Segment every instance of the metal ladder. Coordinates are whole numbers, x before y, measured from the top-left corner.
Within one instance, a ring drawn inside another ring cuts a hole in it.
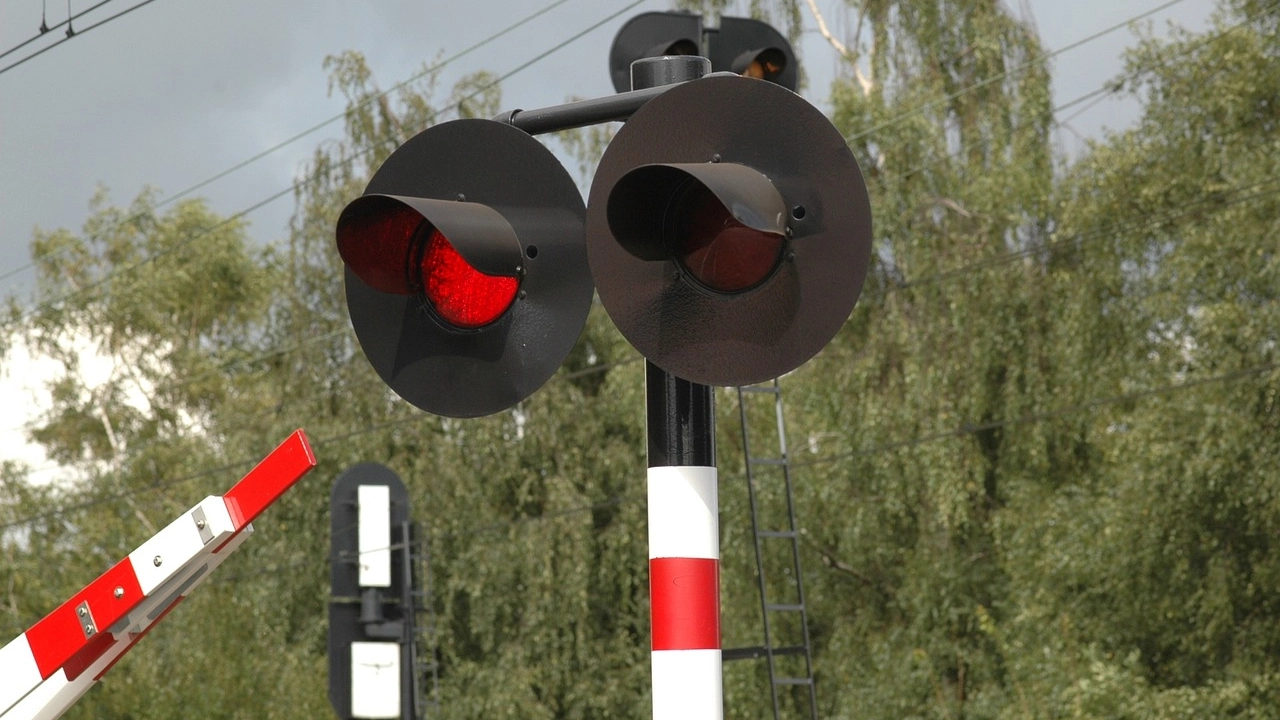
[[[771,383],[737,387],[738,397],[763,625],[764,646],[730,649],[723,652],[723,661],[759,658],[767,659],[774,720],[796,717],[818,718],[811,648],[799,555],[799,536],[795,512],[780,385],[776,378]],[[773,404],[778,442],[778,456],[755,455],[750,439],[748,405],[753,404],[752,397]],[[770,584],[766,566],[788,578],[785,582]]]

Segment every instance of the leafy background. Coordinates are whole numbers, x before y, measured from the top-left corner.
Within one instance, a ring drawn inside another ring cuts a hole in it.
[[[1070,163],[1051,141],[1057,117],[1037,35],[995,0],[867,0],[849,11],[868,31],[846,59],[859,69],[832,87],[833,118],[864,168],[875,214],[875,260],[860,302],[836,340],[809,364],[783,379],[821,716],[833,718],[1268,718],[1280,708],[1280,384],[1277,380],[1280,14],[1274,1],[1227,0],[1206,32],[1143,39],[1108,92],[1136,95],[1144,113],[1133,129],[1103,137]],[[20,463],[0,469],[0,637],[12,638],[200,497],[219,492],[297,426],[308,429],[321,467],[261,518],[254,538],[67,715],[73,718],[138,718],[283,718],[327,716],[328,481],[355,461],[383,461],[404,478],[429,536],[442,718],[635,718],[649,715],[642,363],[597,305],[566,365],[542,390],[510,412],[465,423],[422,414],[397,399],[373,374],[349,330],[332,232],[336,215],[388,153],[418,129],[456,117],[490,117],[501,105],[495,77],[484,72],[442,89],[431,75],[384,95],[355,51],[329,59],[332,87],[349,100],[345,140],[317,148],[299,187],[289,237],[263,247],[250,241],[241,220],[216,216],[197,198],[158,212],[149,192],[122,209],[98,196],[84,228],[36,233],[39,286],[34,297],[9,300],[5,331],[55,358],[64,370],[31,437],[84,480],[62,485],[32,485]],[[718,391],[725,647],[758,643],[759,620],[735,394]],[[763,666],[744,662],[726,669],[727,717],[770,718]],[[118,362],[109,382],[90,388],[78,372],[75,337],[89,332]],[[589,172],[609,133],[599,129],[556,139]],[[754,11],[783,28],[798,28],[799,2],[760,2]]]

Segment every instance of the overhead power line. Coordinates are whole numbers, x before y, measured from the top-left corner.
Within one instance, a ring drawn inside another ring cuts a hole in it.
[[[109,232],[142,218],[148,214],[190,195],[324,128],[345,118],[348,113],[344,110],[289,137],[215,174],[151,204],[144,210],[127,217],[111,225],[104,233]],[[489,44],[569,1],[565,0],[556,0],[498,31],[380,92],[376,93],[356,104],[354,109],[359,109],[380,101],[388,95],[448,66],[452,63]],[[60,256],[68,251],[65,247],[44,254],[21,266],[0,274],[1,281],[32,268],[41,261]],[[103,0],[102,4],[112,0]]]
[[[862,450],[806,461],[791,463],[793,468],[810,467],[850,459],[854,457],[895,451],[1017,424],[1031,424],[1048,421],[1074,413],[1107,405],[1120,404],[1218,383],[1230,382],[1280,369],[1280,363],[1269,363],[1205,378],[1098,399],[1042,413],[1031,413],[1007,419],[974,424],[963,424],[954,429],[915,437]],[[529,526],[646,500],[645,494],[620,494],[592,503],[553,510],[538,516],[530,516],[489,523],[461,530],[428,534],[431,541],[460,537],[469,537],[502,532],[514,527]],[[218,582],[237,582],[282,570],[330,563],[331,556],[301,558],[297,561],[262,570],[225,576]],[[0,526],[0,531],[26,523],[20,521]]]
[[[1236,381],[1280,370],[1280,362],[1269,362],[1216,375],[1109,396],[1090,399],[1050,411],[1031,413],[998,420],[961,423],[952,428],[861,449],[791,464],[797,468],[815,466],[850,460],[857,457],[890,452],[1018,424],[1036,424],[1103,407],[1126,403],[1161,395],[1168,395],[1209,385]],[[247,459],[154,483],[149,486],[65,506],[0,524],[0,532],[40,521],[61,517],[71,513],[204,478],[253,466],[258,459]],[[432,419],[434,416],[419,412],[411,415],[368,426],[349,432],[313,440],[311,444],[316,447],[345,441],[391,427]],[[530,522],[534,518],[527,518],[516,522]]]
[[[44,53],[60,45],[121,17],[155,1],[156,0],[143,0],[137,4],[73,32],[69,32],[64,38],[42,48],[10,64],[0,68],[0,74],[7,72]],[[70,20],[66,24],[70,27]]]
[[[385,423],[378,427],[385,427],[390,425],[408,421],[413,420],[420,419],[416,417],[414,418],[408,418],[390,421],[389,423]],[[371,432],[373,429],[363,429],[353,434],[361,434],[365,432]],[[518,71],[523,68],[517,68],[517,69],[506,75],[504,77],[508,77],[515,72],[519,72]],[[1010,256],[1013,257],[1021,256],[1021,253],[1016,253]],[[975,267],[970,269],[970,271],[975,271],[982,268]],[[534,62],[541,57],[545,56],[546,55],[540,56],[539,57],[530,62]],[[1040,251],[1044,248],[1037,248],[1036,251]],[[554,51],[554,47],[553,50],[545,54],[547,54]],[[349,437],[353,435],[348,435],[343,437]]]
[[[59,305],[65,301],[105,286],[117,277],[134,271],[187,246],[191,243],[245,217],[255,211],[320,179],[320,170],[264,198],[202,231],[190,236],[170,247],[143,258],[132,264],[115,270],[94,281],[61,295],[42,302],[26,312],[22,317],[28,317],[38,311]],[[626,5],[587,27],[474,90],[454,103],[433,113],[426,122],[432,122],[447,110],[455,110],[508,79],[582,38],[647,0],[634,0]],[[337,161],[334,166],[347,165],[371,153],[373,148],[362,148]]]
[[[1059,55],[1082,46],[1178,4],[1185,0],[1168,0],[1170,1],[1148,11],[1141,13],[1056,50],[1045,53],[1023,64],[980,80],[940,98],[922,104],[906,111],[893,118],[845,137],[846,143],[851,143],[898,124],[926,111],[951,102],[965,95],[1010,77],[1018,75]]]
[[[38,33],[24,41],[15,45],[0,53],[1,59],[46,36],[48,32],[59,29],[64,26],[70,26],[72,21],[92,12],[113,1],[111,0],[99,0],[101,1],[73,15],[69,15],[68,19],[50,26],[47,23],[43,14],[40,28]],[[77,34],[69,27],[67,32],[71,35]]]

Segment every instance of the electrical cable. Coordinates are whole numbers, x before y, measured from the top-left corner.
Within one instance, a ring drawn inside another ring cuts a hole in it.
[[[71,21],[79,18],[113,1],[111,0],[100,0],[99,2],[79,12],[69,16],[68,19],[50,26],[46,23],[42,13],[42,22],[39,32],[35,35],[20,43],[19,43],[0,53],[0,60],[45,36],[50,31],[55,30],[65,25],[70,25]]]
[[[1171,0],[1166,4],[1131,18],[1124,22],[1093,34],[1060,49],[1044,55],[1002,75],[989,78],[962,89],[932,104],[948,101],[985,85],[1011,73],[1019,72],[1056,55],[1078,47],[1103,36],[1121,27],[1167,8],[1184,0]],[[533,59],[500,77],[492,83],[479,88],[453,105],[434,113],[429,120],[432,121],[445,110],[458,107],[523,69],[529,64],[535,63],[630,9],[642,3],[645,0],[636,0],[627,6]],[[294,136],[222,172],[172,196],[151,207],[153,209],[191,193],[311,133],[345,116],[344,112]],[[475,45],[440,63],[437,67],[422,73],[364,101],[373,102],[383,97],[388,93],[413,81],[484,44],[493,40],[520,25],[547,11],[564,0],[558,1]],[[224,222],[211,228],[208,232],[215,230],[231,220],[237,220],[271,202],[306,185],[311,180],[317,179],[313,176],[301,181],[228,218]],[[893,120],[879,125],[871,129],[852,136],[846,142],[875,130],[883,129],[906,119],[910,116],[927,109],[930,103],[898,116]],[[100,280],[49,302],[56,303],[70,296],[97,287],[117,273],[113,272]],[[24,266],[0,275],[0,281],[33,266],[38,260],[34,260]],[[365,149],[339,161],[336,165],[348,164],[361,155],[368,154],[369,149]],[[147,258],[133,266],[117,272],[129,272],[151,259]],[[119,226],[137,219],[141,213],[115,224]]]
[[[158,201],[142,211],[115,223],[104,232],[110,232],[128,223],[136,221],[160,208],[168,205],[236,172],[346,117],[348,111],[345,110],[289,137],[228,168]],[[446,67],[450,64],[491,43],[565,3],[570,0],[554,0],[533,13],[509,25],[495,33],[434,64],[383,91],[376,93],[354,105],[351,109],[356,110],[381,100],[390,94],[407,86]],[[20,267],[0,274],[0,282],[33,267],[38,263],[65,253],[67,247],[45,254]]]
[[[1166,395],[1211,384],[1233,381],[1280,369],[1280,362],[1271,362],[1205,378],[1099,398],[1095,398],[1047,412],[1030,413],[1006,419],[976,423],[964,422],[954,428],[859,450],[792,464],[796,468],[832,463],[857,457],[902,449],[1017,424],[1044,422],[1086,410],[1138,400],[1157,395]],[[67,506],[0,524],[0,532],[44,520],[63,516],[73,512],[147,492],[170,487],[197,479],[254,465],[259,460],[251,459],[229,463],[176,478],[156,482],[149,486]],[[347,440],[394,426],[435,418],[429,414],[418,413],[401,418],[397,418],[349,432],[314,440],[310,443],[316,447]]]
[[[1274,195],[1279,191],[1273,189],[1227,200],[1223,195],[1207,197],[1197,202],[1178,206],[1161,215],[1153,216],[1137,221],[1115,223],[1092,231],[1084,231],[1020,250],[1013,251],[914,280],[900,282],[885,286],[880,292],[882,296],[892,292],[955,279],[1044,253],[1072,243],[1082,243],[1111,238],[1120,234],[1149,229],[1196,213],[1206,206],[1217,207],[1229,207],[1236,204]],[[1280,177],[1274,177],[1226,191],[1226,196],[1280,183]]]
[[[882,298],[890,293],[923,285],[952,280],[1052,250],[1057,247],[1071,243],[1080,244],[1094,240],[1113,237],[1117,234],[1144,230],[1198,212],[1204,204],[1221,208],[1276,194],[1273,190],[1232,198],[1236,194],[1279,183],[1280,178],[1271,178],[1246,186],[1232,189],[1225,194],[1206,199],[1198,203],[1180,206],[1160,216],[1148,217],[1137,223],[1116,223],[1088,232],[1078,233],[1034,247],[983,260],[916,280],[884,286],[878,293]],[[251,358],[241,358],[198,376],[175,383],[174,388],[208,377],[231,367],[277,357],[346,332],[338,330],[283,349],[279,349]],[[604,371],[642,359],[637,356],[617,362],[556,376],[552,379],[569,379]],[[167,442],[167,438],[157,438],[152,441],[131,449],[125,457],[134,456],[157,444]],[[325,391],[307,400],[295,402],[301,404],[329,396],[331,392]],[[397,425],[405,420],[397,419],[380,424],[377,429]],[[365,428],[346,437],[352,437],[372,431]],[[35,469],[26,474],[31,478],[45,469]],[[864,298],[864,302],[876,297],[869,292]],[[359,384],[376,384],[371,378]],[[259,414],[270,414],[278,411],[274,408]],[[50,469],[60,469],[61,465],[55,465]]]
[[[321,173],[317,172],[235,213],[203,231],[188,237],[182,241],[122,268],[116,269],[96,280],[56,297],[41,302],[28,312],[22,314],[24,318],[105,285],[118,276],[130,273],[186,246],[286,195],[297,191],[320,178]],[[648,0],[633,0],[625,6],[494,79],[490,82],[477,88],[456,102],[432,114],[427,122],[431,122],[448,110],[454,110],[508,79],[585,36],[629,10]],[[336,162],[334,166],[346,165],[358,158],[370,154],[374,148],[363,148]]]
[[[123,16],[155,1],[156,0],[143,0],[139,3],[115,14],[98,21],[74,32],[70,32],[70,22],[68,21],[69,30],[67,35],[63,38],[10,64],[0,68],[1,75],[46,52],[72,39]]]
[[[388,423],[384,423],[378,426],[378,428],[389,426],[389,425],[407,421],[411,419],[420,419],[418,418],[404,418],[406,419],[395,420]],[[345,435],[337,439],[341,439],[365,432],[369,432],[373,430],[366,429],[362,431],[357,431],[357,433]],[[1016,253],[1010,256],[1014,258],[1022,255],[1020,253]],[[918,284],[925,281],[915,281],[915,284]],[[517,72],[520,68],[516,70],[511,72]],[[508,73],[507,77],[513,73]],[[6,527],[8,526],[0,526],[0,528]],[[954,276],[955,272],[950,274]],[[972,268],[975,270],[979,268]],[[539,58],[535,58],[535,61]],[[926,279],[927,282],[930,279]]]
[[[1204,205],[1212,205],[1221,208],[1276,194],[1275,189],[1230,199],[1230,194],[1240,193],[1280,182],[1280,178],[1271,178],[1250,185],[1230,190],[1226,200],[1223,196],[1205,199],[1199,203],[1181,206],[1163,215],[1150,217],[1136,223],[1116,223],[1093,231],[1074,234],[1037,247],[1008,253],[997,257],[979,261],[917,280],[885,286],[879,292],[881,298],[893,292],[933,283],[949,281],[1045,252],[1069,243],[1082,243],[1093,240],[1112,237],[1116,234],[1143,230],[1156,227],[1163,223],[1196,213]],[[623,360],[556,376],[552,380],[567,380],[607,370],[641,360],[638,355]],[[267,359],[288,353],[312,343],[314,340],[252,358],[233,361],[228,366]],[[384,422],[375,427],[358,430],[340,438],[344,439],[403,423],[406,419],[392,419]],[[136,456],[154,445],[166,442],[168,438],[159,438],[129,450],[125,458]],[[325,391],[306,400],[294,402],[299,405],[330,396],[331,392]],[[317,339],[328,339],[345,331],[334,331]],[[30,478],[43,469],[37,469],[26,473]],[[377,384],[372,378],[358,384]],[[869,293],[864,296],[864,302],[876,297]],[[264,415],[278,412],[274,408],[259,414]],[[215,371],[210,371],[201,377],[212,375]],[[187,381],[180,381],[178,387]]]
[[[806,461],[791,463],[792,468],[808,467],[849,460],[854,458],[912,448],[937,441],[962,437],[986,431],[1019,424],[1035,424],[1061,418],[1082,411],[1139,400],[1219,383],[1229,382],[1253,376],[1272,372],[1280,368],[1280,361],[1261,364],[1214,376],[1100,398],[1096,398],[1050,411],[1028,413],[1010,418],[976,423],[963,423],[952,429],[938,431],[910,438]]]
[[[1055,119],[1056,114],[1078,104],[1098,98],[1087,107],[1091,107],[1109,95],[1118,93],[1124,88],[1113,81],[1107,81],[1102,86],[1046,111],[1052,124],[1062,127],[1068,121]],[[1183,54],[1188,55],[1204,47],[1225,37],[1261,16],[1268,10],[1280,6],[1280,2],[1276,2],[1271,5],[1218,32],[1207,34],[1185,49]],[[993,138],[981,138],[965,144],[957,151],[957,155],[991,144]],[[912,170],[891,177],[891,179],[902,179],[929,168],[940,159],[918,166]],[[880,125],[875,129],[885,129],[899,121],[903,121],[923,108],[917,108],[898,116],[895,120]],[[975,85],[956,92],[955,98],[979,86]],[[1093,38],[1099,37],[1116,28],[1112,27],[1097,34]],[[1028,128],[1029,124],[1023,123],[1014,132]],[[1092,39],[1086,38],[1073,45],[1078,46]],[[1216,72],[1222,72],[1230,68],[1224,64]],[[1084,109],[1072,114],[1069,119],[1078,116]],[[1073,46],[1069,46],[1057,52],[1063,52]],[[947,98],[935,102],[946,102]]]
[[[1134,16],[1056,50],[1045,53],[1016,67],[985,78],[936,100],[929,101],[904,112],[893,118],[851,135],[845,138],[846,144],[851,144],[856,141],[905,121],[916,115],[949,102],[1001,80],[1020,74],[1059,55],[1075,49],[1164,10],[1185,0],[1170,0],[1160,6]]]
[[[62,516],[77,511],[115,502],[130,497],[169,488],[213,475],[232,471],[255,464],[259,460],[247,459],[167,480],[158,480],[146,486],[60,507],[50,511],[7,523],[0,523],[0,533],[12,527],[27,525],[39,520]],[[352,432],[312,441],[313,448],[345,440],[399,425],[437,419],[434,415],[411,411],[411,414],[368,426]],[[549,382],[574,379],[643,361],[641,356],[632,356],[617,361],[554,376]],[[327,392],[322,396],[312,396],[311,401],[329,396]],[[149,447],[164,441],[158,439],[146,445]],[[139,447],[129,453],[134,456],[142,451]],[[274,408],[261,414],[275,413]],[[375,384],[372,379],[367,384]]]

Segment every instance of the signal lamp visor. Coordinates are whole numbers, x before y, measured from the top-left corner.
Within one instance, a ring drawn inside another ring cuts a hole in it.
[[[645,53],[644,57],[683,56],[698,55],[699,51],[698,44],[693,39],[687,38],[681,38],[676,40],[661,43],[650,48]]]
[[[518,242],[514,247],[515,256],[500,264],[493,257],[511,254],[491,251],[511,229],[499,218],[496,226],[492,210],[472,204],[415,199],[403,200],[392,196],[368,195],[351,202],[339,218],[337,237],[338,252],[354,274],[373,289],[392,295],[421,295],[440,320],[458,329],[477,329],[496,321],[510,308],[519,290],[519,277],[512,275],[484,272],[466,259],[441,229],[408,202],[416,202],[436,212],[442,222],[457,227],[460,232],[472,231],[475,257],[515,270],[519,254]]]
[[[338,250],[345,264],[364,282],[379,292],[402,295],[414,295],[420,286],[414,279],[416,272],[412,267],[413,245],[426,221],[422,215],[405,205],[383,196],[369,196],[357,200],[348,205],[340,216],[336,233]]]
[[[741,292],[759,285],[770,277],[781,259],[785,240],[783,235],[750,227],[740,222],[726,206],[705,185],[691,180],[685,183],[672,204],[669,219],[671,224],[667,234],[668,247],[682,268],[702,285],[712,290],[727,293]]]
[[[697,164],[657,164],[641,166],[620,177],[609,197],[607,212],[610,229],[621,246],[633,256],[645,261],[673,261],[700,286],[720,294],[745,292],[769,280],[780,263],[786,248],[786,206],[779,192],[765,176],[748,166],[732,163],[701,163]]]
[[[745,77],[767,80],[773,82],[783,73],[787,66],[786,55],[781,49],[774,47],[767,47],[762,49],[746,52],[736,58],[732,66],[733,72]]]

